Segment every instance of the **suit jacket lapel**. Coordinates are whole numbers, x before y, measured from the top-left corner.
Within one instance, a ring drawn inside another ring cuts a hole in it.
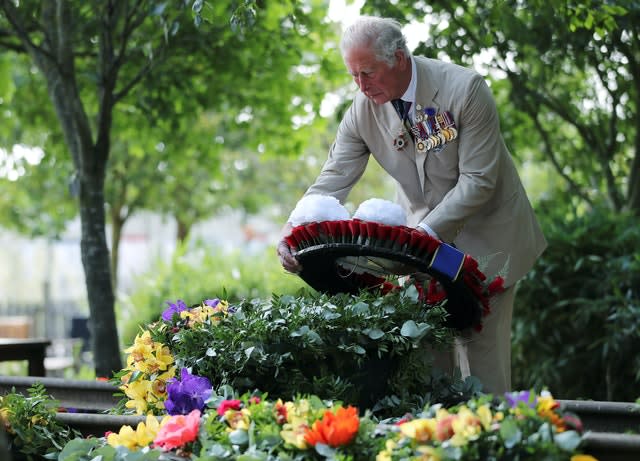
[[[432,107],[439,111],[440,109],[436,99],[438,88],[435,79],[429,69],[428,64],[415,59],[417,75],[416,98],[416,105],[420,105],[423,111],[427,107]],[[425,163],[429,153],[416,151],[414,143],[415,160],[416,168],[418,173],[423,194],[427,192],[425,189],[426,185],[425,176]]]

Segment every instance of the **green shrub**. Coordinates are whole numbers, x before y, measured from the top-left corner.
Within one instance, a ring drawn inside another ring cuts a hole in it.
[[[59,422],[56,418],[56,413],[59,407],[58,401],[47,395],[46,390],[42,384],[37,383],[29,388],[26,396],[14,391],[0,397],[0,423],[6,427],[9,441],[9,447],[15,460],[34,460],[47,458],[51,459],[51,455],[61,450],[68,441],[80,436],[79,432]]]
[[[640,218],[626,214],[615,214],[604,211],[594,211],[582,217],[548,220],[544,227],[549,246],[528,276],[520,283],[514,309],[513,338],[513,388],[548,386],[558,398],[632,401],[637,398],[640,385],[640,255]]]

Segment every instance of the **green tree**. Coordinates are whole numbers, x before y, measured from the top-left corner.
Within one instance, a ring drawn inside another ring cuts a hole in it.
[[[292,132],[284,121],[299,113],[307,117],[319,103],[319,91],[302,93],[298,104],[290,97],[297,91],[311,87],[300,84],[306,74],[296,66],[311,67],[313,72],[326,70],[329,64],[322,59],[302,52],[301,39],[312,50],[321,47],[320,35],[307,22],[318,18],[293,2],[262,6],[253,12],[252,20],[259,25],[250,31],[240,28],[235,32],[227,25],[230,17],[234,25],[240,25],[233,1],[208,4],[209,26],[200,31],[195,28],[190,10],[191,2],[158,2],[143,0],[86,2],[66,0],[22,1],[0,0],[0,46],[15,53],[26,53],[44,82],[72,162],[82,227],[81,251],[86,280],[93,333],[96,373],[104,376],[121,367],[114,311],[114,295],[105,227],[105,181],[108,164],[114,145],[122,157],[138,148],[150,153],[149,146],[135,137],[135,130],[127,133],[131,138],[112,136],[118,126],[138,127],[143,134],[160,129],[158,139],[166,144],[186,112],[191,120],[198,120],[199,108],[213,103],[219,112],[237,115],[241,112],[264,129],[270,129],[269,136],[284,138]],[[121,217],[127,215],[114,192],[114,210],[118,209]],[[284,104],[273,105],[279,90],[284,94]],[[277,143],[268,146],[277,151]],[[282,85],[286,78],[292,85]],[[125,162],[117,168],[128,168]]]
[[[32,71],[32,66],[27,56],[11,53],[1,53],[0,58],[0,148],[0,223],[3,227],[26,235],[55,237],[61,233],[69,219],[77,214],[77,208],[70,199],[68,186],[74,172],[71,161],[63,161],[66,157],[59,131],[52,132],[48,127],[57,123],[52,108],[41,103],[49,98],[38,73]]]

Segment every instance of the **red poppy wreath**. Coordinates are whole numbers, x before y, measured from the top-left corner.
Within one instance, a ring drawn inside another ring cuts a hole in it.
[[[426,306],[433,305],[446,300],[444,306],[449,314],[448,325],[456,329],[481,328],[483,316],[489,314],[491,297],[502,290],[502,277],[496,277],[489,283],[475,259],[452,246],[416,229],[407,227],[404,212],[397,204],[379,199],[371,199],[362,203],[352,218],[343,206],[333,197],[309,194],[299,201],[288,220],[294,227],[285,239],[304,269],[298,275],[315,290],[329,294],[356,293],[362,290],[379,290],[382,295],[409,283],[415,285]]]

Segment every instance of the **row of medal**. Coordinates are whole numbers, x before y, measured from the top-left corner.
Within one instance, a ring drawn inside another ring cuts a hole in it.
[[[416,123],[411,129],[413,135],[416,140],[416,149],[420,152],[425,152],[433,149],[437,151],[447,143],[457,138],[457,129],[451,113],[447,111],[436,113],[434,108],[427,108],[423,110],[421,106],[417,104],[416,109]]]

